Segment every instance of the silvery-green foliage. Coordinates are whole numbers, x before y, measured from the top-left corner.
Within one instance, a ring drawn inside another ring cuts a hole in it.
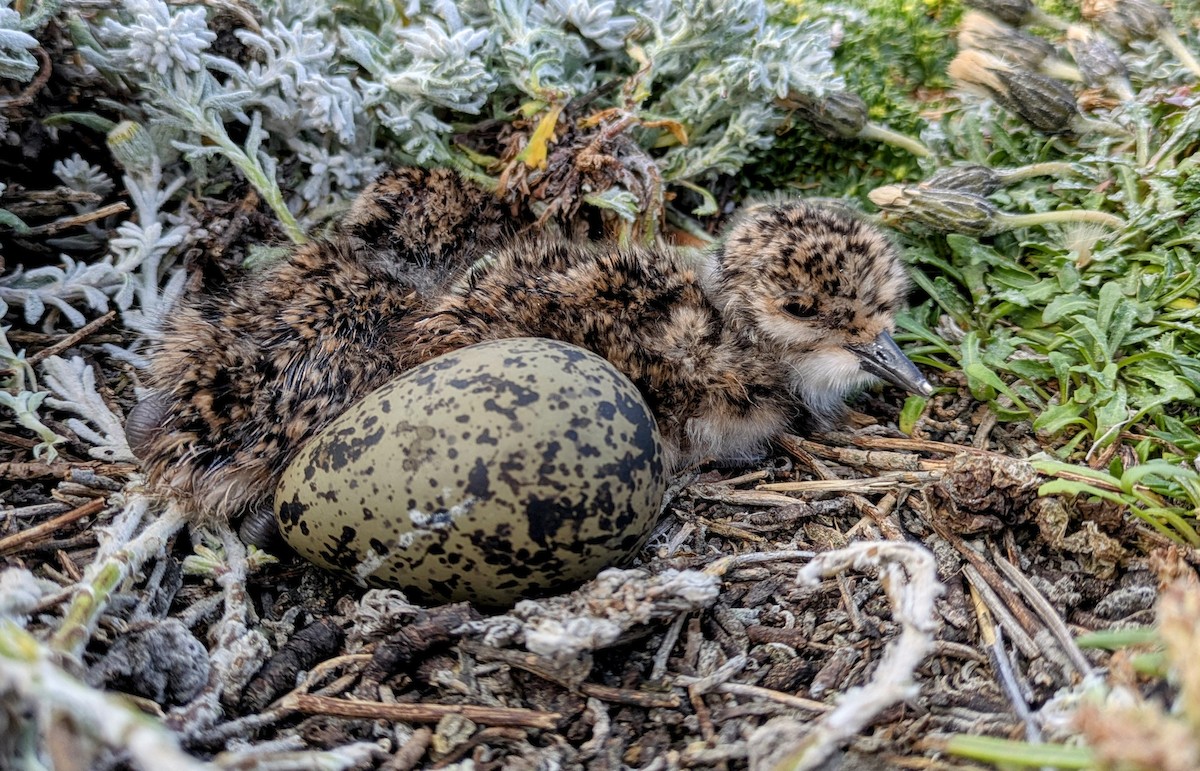
[[[682,123],[690,133],[688,145],[672,148],[660,162],[667,180],[701,179],[714,173],[735,173],[754,153],[770,146],[783,116],[773,101],[792,92],[816,97],[845,87],[832,65],[832,38],[826,21],[781,25],[769,22],[766,5],[756,0],[665,2],[629,3],[628,12],[638,15],[649,30],[641,44],[653,65],[647,77],[661,89],[661,94],[646,106],[657,115],[668,115]]]
[[[295,139],[288,141],[288,147],[311,171],[297,191],[299,196],[314,209],[334,198],[334,187],[343,190],[358,190],[385,170],[381,151],[373,147],[363,151],[331,150],[332,143],[327,141],[318,144]]]
[[[30,382],[30,387],[36,389],[36,383],[31,365],[26,360],[24,350],[18,352],[14,350],[7,338],[7,331],[12,327],[0,326],[0,362],[4,376],[0,381],[0,387],[16,392],[27,390],[26,380]],[[5,311],[4,307],[0,303],[0,311]]]
[[[232,60],[203,53],[211,39],[197,31],[196,24],[205,21],[204,8],[171,9],[161,0],[123,0],[115,15],[102,20],[97,43],[80,34],[81,52],[92,64],[113,77],[122,78],[142,92],[143,106],[152,122],[164,125],[185,137],[172,143],[191,157],[193,172],[201,171],[209,158],[218,157],[228,161],[253,184],[277,215],[290,236],[299,243],[304,240],[303,230],[287,207],[274,174],[278,163],[272,155],[258,151],[267,138],[259,103],[274,104],[272,93],[257,94],[243,80],[246,72]],[[234,119],[250,125],[243,144],[233,141],[226,124]],[[154,67],[131,65],[130,58],[151,55],[158,56]],[[139,48],[155,40],[153,54]]]
[[[24,82],[30,81],[38,69],[37,61],[31,52],[39,44],[35,38],[22,28],[22,19],[18,12],[10,8],[11,0],[0,0],[0,78],[12,79]]]
[[[27,271],[18,266],[0,280],[0,301],[24,308],[24,322],[32,326],[41,320],[48,309],[57,310],[72,326],[79,327],[86,323],[86,316],[71,303],[80,303],[95,312],[107,311],[110,297],[119,291],[125,282],[124,276],[106,261],[90,264],[62,255],[63,264],[59,266],[46,266]]]
[[[589,0],[547,0],[544,6],[535,10],[535,17],[543,24],[561,27],[570,25],[582,36],[603,49],[614,50],[622,48],[625,40],[637,23],[635,17],[618,14],[615,0],[602,0],[596,3]]]
[[[54,445],[66,441],[42,422],[37,411],[49,392],[39,391],[33,367],[27,362],[24,351],[14,351],[6,335],[10,327],[0,326],[0,371],[5,374],[0,379],[0,406],[6,409],[19,425],[35,433],[42,440],[33,449],[34,458],[41,458],[44,454],[50,462],[58,455]],[[4,303],[0,300],[0,312],[5,311]]]
[[[216,38],[216,34],[208,29],[205,10],[201,7],[171,9],[163,0],[123,0],[123,20],[107,17],[98,28],[102,39],[112,44],[109,49],[118,65],[136,72],[154,71],[165,78],[174,70],[185,72],[199,72],[203,65],[201,55]]]
[[[125,324],[140,331],[147,317],[160,318],[165,309],[160,284],[167,279],[174,260],[173,251],[183,243],[192,225],[185,216],[168,216],[160,210],[187,180],[181,175],[164,184],[157,159],[150,159],[150,169],[144,173],[132,173],[125,176],[124,183],[137,216],[118,225],[116,234],[109,242],[109,254],[91,264],[63,255],[63,266],[46,266],[27,271],[19,266],[0,280],[0,303],[23,307],[25,323],[35,324],[42,319],[48,308],[56,309],[75,327],[81,326],[87,321],[82,309],[98,312],[107,311],[111,301],[126,313]],[[90,175],[91,182],[96,184],[95,169],[80,161],[60,164],[55,171],[64,179]],[[103,181],[112,186],[112,181],[103,174]]]
[[[0,389],[0,407],[7,408],[20,426],[35,433],[42,440],[32,450],[34,458],[39,459],[45,456],[48,462],[52,462],[57,456],[56,445],[66,441],[43,423],[36,412],[49,395],[47,391],[21,391],[15,394]]]
[[[590,61],[591,50],[584,36],[566,27],[564,15],[533,0],[492,0],[491,9],[495,24],[502,36],[498,51],[503,67],[509,74],[510,87],[514,86],[528,96],[537,99],[556,98],[560,100],[588,92],[595,86],[595,67],[602,60]],[[594,25],[592,33],[606,38],[613,32]]]
[[[87,451],[92,458],[108,461],[136,461],[129,447],[123,425],[123,418],[113,413],[97,391],[95,371],[78,355],[69,359],[51,355],[42,364],[43,380],[53,395],[45,398],[46,404],[55,409],[72,413],[80,417],[67,419],[67,426],[83,441],[91,445]]]
[[[114,182],[98,165],[90,164],[77,153],[70,158],[57,161],[53,167],[53,172],[63,184],[75,190],[106,196],[114,190]]]
[[[632,222],[636,220],[639,214],[638,199],[634,194],[623,188],[615,186],[601,192],[587,194],[583,199],[588,203],[599,208],[612,211],[623,219]]]
[[[439,107],[477,115],[498,84],[487,62],[496,45],[486,27],[472,25],[453,2],[437,2],[416,21],[416,2],[403,12],[391,5],[379,6],[378,23],[369,28],[359,25],[339,25],[338,34],[347,56],[369,75],[358,80],[364,104],[381,124],[400,137],[405,151],[421,162],[446,159],[444,137],[452,128],[434,113]]]
[[[246,103],[261,105],[281,125],[335,135],[340,143],[353,144],[356,137],[356,121],[362,110],[362,99],[349,77],[349,68],[335,61],[335,42],[320,30],[305,27],[304,20],[295,20],[289,26],[275,18],[258,33],[240,29],[236,33],[239,40],[259,57],[245,68],[234,71],[238,83],[250,92]]]
[[[122,312],[122,320],[127,327],[148,336],[155,334],[159,324],[182,290],[185,277],[183,269],[174,266],[178,250],[194,229],[194,223],[185,212],[170,214],[163,210],[186,181],[185,176],[176,176],[169,180],[165,179],[157,154],[151,147],[147,159],[129,170],[123,180],[137,216],[121,224],[110,241],[108,261],[128,279],[114,299]]]
[[[701,137],[703,141],[694,141],[671,149],[661,162],[664,179],[685,180],[700,179],[716,173],[734,174],[751,159],[753,152],[770,148],[774,138],[770,133],[778,122],[778,112],[766,105],[746,104],[711,127]]]

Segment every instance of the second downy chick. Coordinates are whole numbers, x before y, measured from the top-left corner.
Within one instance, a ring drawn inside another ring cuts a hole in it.
[[[149,482],[172,496],[198,518],[226,519],[268,506],[280,474],[305,441],[366,394],[399,373],[395,351],[411,325],[456,274],[487,248],[510,237],[513,222],[492,194],[465,183],[452,171],[401,168],[384,175],[359,195],[335,236],[307,243],[273,265],[245,276],[220,293],[183,299],[171,312],[152,353],[149,383],[155,394],[131,413],[129,424],[143,426],[134,449],[143,461]]]

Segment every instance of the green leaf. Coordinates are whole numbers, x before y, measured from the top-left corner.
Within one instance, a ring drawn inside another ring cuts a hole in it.
[[[1106,446],[1115,441],[1119,436],[1119,429],[1125,425],[1129,419],[1130,415],[1128,408],[1126,390],[1121,383],[1108,399],[1104,400],[1094,411],[1096,421],[1095,436],[1098,446]]]
[[[12,228],[17,234],[24,235],[30,232],[29,226],[22,220],[14,214],[6,209],[0,209],[0,224]]]
[[[967,326],[971,324],[972,314],[972,306],[958,291],[951,282],[942,276],[938,276],[932,279],[921,271],[911,271],[913,281],[925,291],[938,305],[942,310],[953,318],[962,326]]]
[[[1106,332],[1095,319],[1085,316],[1076,316],[1076,321],[1085,329],[1093,342],[1089,347],[1092,361],[1107,361],[1108,338]]]
[[[1077,291],[1080,287],[1080,272],[1073,262],[1065,262],[1059,268],[1056,275],[1056,279],[1060,287],[1062,292],[1073,293]]]
[[[1100,483],[1108,484],[1114,487],[1119,487],[1119,480],[1106,472],[1075,464],[1051,460],[1040,459],[1031,461],[1031,466],[1040,473],[1051,476],[1067,473],[1088,478]]]
[[[1079,635],[1076,639],[1076,643],[1082,648],[1091,649],[1112,650],[1141,645],[1161,645],[1161,640],[1155,627],[1144,626],[1120,629],[1091,632]]]
[[[963,354],[961,364],[968,381],[968,387],[976,398],[985,401],[991,401],[997,392],[1005,394],[1021,412],[1028,414],[1029,409],[1016,393],[994,372],[984,362],[980,354],[980,343],[977,333],[971,332],[966,335],[962,344]]]
[[[1006,363],[1007,369],[1015,374],[1032,383],[1042,383],[1052,379],[1055,375],[1055,369],[1049,362],[1027,359],[1012,359]]]
[[[1059,405],[1053,405],[1042,412],[1034,421],[1033,425],[1035,429],[1053,434],[1057,434],[1069,425],[1076,424],[1087,426],[1087,421],[1081,418],[1085,409],[1084,405],[1071,402]]]
[[[1128,493],[1132,493],[1135,485],[1140,484],[1146,484],[1145,479],[1151,476],[1178,481],[1195,485],[1200,485],[1200,475],[1197,471],[1160,460],[1152,460],[1145,463],[1126,469],[1120,480],[1121,487]]]
[[[1043,321],[1049,325],[1059,321],[1065,317],[1092,310],[1095,305],[1095,301],[1083,295],[1061,295],[1048,303],[1042,315]]]
[[[905,401],[900,413],[898,422],[899,430],[906,435],[911,436],[917,422],[924,412],[928,401],[926,397],[915,395],[911,395]]]
[[[1080,495],[1097,497],[1126,507],[1130,503],[1118,493],[1098,488],[1081,481],[1062,479],[1055,479],[1038,486],[1038,496],[1059,495],[1075,496]]]
[[[51,115],[41,120],[46,126],[61,126],[74,123],[85,127],[106,136],[117,124],[111,120],[90,112],[65,112]]]
[[[951,754],[982,761],[995,765],[1006,764],[1011,766],[1036,768],[1051,766],[1061,769],[1085,769],[1095,767],[1095,758],[1093,752],[1085,747],[1050,744],[1036,744],[983,736],[958,734],[950,737],[945,750]]]

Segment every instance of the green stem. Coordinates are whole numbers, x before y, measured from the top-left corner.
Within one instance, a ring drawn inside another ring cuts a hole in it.
[[[1095,132],[1106,136],[1119,137],[1129,137],[1129,132],[1125,129],[1107,121],[1090,118],[1080,115],[1075,118],[1072,123],[1071,128],[1078,133],[1082,133]]]
[[[861,139],[879,141],[904,150],[919,157],[929,157],[933,154],[926,146],[914,138],[873,123],[866,123],[856,136]]]
[[[1145,168],[1149,158],[1149,144],[1150,140],[1149,127],[1144,115],[1139,108],[1134,116],[1136,147],[1136,161],[1139,168]]]
[[[717,200],[711,192],[705,188],[694,183],[684,180],[675,180],[671,184],[682,186],[691,190],[701,196],[703,202],[702,206],[692,212],[696,216],[713,216],[719,213],[719,208]]]
[[[102,567],[93,577],[90,583],[82,586],[69,607],[62,624],[52,640],[52,644],[55,649],[66,652],[74,656],[81,654],[91,636],[93,624],[106,606],[109,595],[121,583],[127,572],[122,564],[111,562]]]
[[[1075,173],[1075,165],[1065,162],[1044,162],[1027,165],[1009,170],[997,171],[1004,185],[1039,176],[1057,176]]]
[[[288,236],[297,246],[308,242],[307,236],[288,208],[276,180],[268,177],[256,159],[252,158],[240,147],[230,139],[227,133],[206,131],[204,135],[219,146],[233,164],[255,188],[275,213]]]
[[[1200,77],[1200,63],[1182,41],[1175,30],[1170,28],[1164,28],[1159,33],[1159,39],[1193,75]]]
[[[997,213],[995,217],[996,221],[1004,226],[1006,230],[1052,223],[1065,222],[1083,222],[1099,224],[1116,229],[1123,228],[1126,224],[1124,220],[1112,214],[1091,210],[1057,210],[1048,212],[1020,214]]]
[[[1062,769],[1081,769],[1094,767],[1095,757],[1089,748],[1047,744],[1034,744],[984,736],[955,735],[951,737],[946,746],[946,751],[950,754],[982,761],[993,764],[1012,764],[1025,767],[1053,766]]]
[[[462,176],[490,192],[495,192],[499,186],[496,179],[484,173],[481,173],[475,165],[464,158],[443,142],[439,142],[446,162]]]
[[[689,216],[670,207],[666,208],[666,217],[668,222],[694,238],[709,244],[715,243],[717,239],[702,228],[699,223]]]

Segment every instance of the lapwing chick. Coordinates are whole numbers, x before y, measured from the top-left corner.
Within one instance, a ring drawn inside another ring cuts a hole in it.
[[[716,247],[698,256],[663,246],[646,247],[575,243],[554,239],[516,240],[471,269],[423,318],[415,320],[397,352],[405,368],[448,351],[485,340],[522,336],[554,338],[590,349],[611,361],[643,392],[655,414],[676,468],[707,458],[734,461],[758,457],[772,438],[803,417],[819,426],[830,426],[843,411],[847,394],[879,378],[914,392],[929,395],[933,388],[891,338],[895,315],[903,305],[907,284],[899,253],[879,231],[843,210],[793,201],[749,207]]]
[[[182,299],[167,319],[152,356],[149,383],[155,392],[129,415],[135,452],[143,460],[149,482],[175,497],[197,518],[227,518],[268,506],[279,476],[303,443],[353,403],[399,373],[396,353],[415,318],[421,317],[448,282],[489,247],[508,238],[512,222],[492,195],[464,182],[451,171],[402,168],[384,175],[358,197],[335,235],[299,247],[275,265],[241,277],[221,293]]]

